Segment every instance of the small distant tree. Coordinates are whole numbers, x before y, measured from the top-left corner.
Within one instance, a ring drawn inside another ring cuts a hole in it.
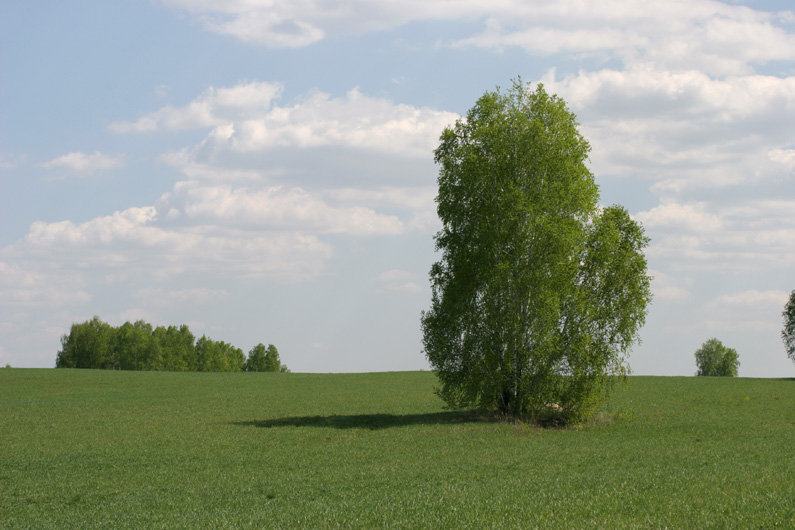
[[[246,358],[242,350],[222,341],[215,341],[203,335],[201,338],[196,341],[196,348],[198,371],[213,372],[235,372],[244,370]]]
[[[270,372],[280,372],[282,367],[279,356],[277,348],[272,344],[270,344],[267,349],[265,355],[265,371]]]
[[[90,320],[83,323],[73,323],[69,334],[62,335],[61,342],[62,348],[58,351],[56,359],[56,368],[87,368],[92,369],[113,368],[113,361],[109,353],[109,347],[114,329],[108,324],[102,321],[97,315]]]
[[[249,372],[259,372],[266,371],[266,347],[261,343],[260,343],[250,350],[246,363],[245,370]]]
[[[781,335],[789,358],[795,363],[795,290],[793,290],[786,305],[782,314],[784,322],[784,326]]]
[[[694,353],[698,370],[696,376],[720,376],[735,377],[738,373],[738,368],[740,364],[737,351],[735,349],[725,347],[717,338],[710,338]]]

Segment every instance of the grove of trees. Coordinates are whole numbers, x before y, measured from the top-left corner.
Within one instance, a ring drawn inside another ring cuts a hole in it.
[[[738,354],[735,349],[724,346],[721,341],[715,338],[711,338],[702,344],[702,346],[694,353],[698,370],[696,376],[720,376],[733,377],[737,376],[740,363]]]
[[[241,349],[222,341],[215,341],[203,335],[197,341],[186,325],[153,328],[151,324],[139,320],[134,323],[126,322],[118,327],[112,327],[95,315],[90,321],[72,324],[69,334],[61,335],[61,347],[56,356],[56,368],[81,368],[104,369],[224,372],[245,371],[288,371],[287,367],[280,362],[276,346],[259,344],[252,349],[247,359]]]
[[[509,92],[486,92],[461,121],[443,131],[434,159],[439,166],[437,210],[444,227],[434,237],[442,258],[431,268],[432,306],[421,318],[425,353],[441,384],[437,392],[450,406],[475,408],[534,419],[554,408],[570,421],[584,420],[596,411],[615,376],[627,374],[625,357],[645,320],[652,293],[643,250],[649,241],[640,225],[620,206],[600,207],[598,187],[586,163],[591,146],[578,130],[576,119],[563,100],[546,92],[541,84],[534,92],[517,80]]]

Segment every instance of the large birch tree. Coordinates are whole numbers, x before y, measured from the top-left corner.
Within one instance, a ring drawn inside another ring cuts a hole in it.
[[[442,227],[435,237],[441,259],[431,268],[432,305],[421,317],[425,353],[440,382],[437,392],[449,405],[535,418],[552,408],[570,421],[584,420],[596,411],[614,376],[627,374],[626,356],[645,320],[651,296],[643,248],[649,243],[641,226],[621,206],[600,207],[598,187],[586,163],[591,146],[578,131],[576,118],[562,99],[547,93],[541,84],[534,90],[517,80],[507,94],[498,90],[485,93],[461,120],[443,131],[434,159],[439,166],[437,208]]]

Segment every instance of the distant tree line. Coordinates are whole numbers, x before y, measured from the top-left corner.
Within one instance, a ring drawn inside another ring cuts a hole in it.
[[[118,327],[112,327],[95,315],[90,321],[72,324],[69,334],[61,335],[61,348],[57,353],[56,368],[76,368],[132,370],[170,371],[228,372],[247,371],[289,372],[288,368],[280,362],[278,351],[274,345],[265,346],[261,343],[254,347],[246,357],[241,349],[222,341],[215,341],[203,335],[197,341],[187,325],[154,327],[141,319],[134,323],[126,322]]]

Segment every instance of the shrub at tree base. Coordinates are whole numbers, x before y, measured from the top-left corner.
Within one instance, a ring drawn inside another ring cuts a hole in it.
[[[722,342],[715,338],[711,338],[702,344],[702,346],[694,353],[698,370],[696,376],[722,376],[735,377],[738,373],[738,368],[740,364],[737,351],[735,349],[725,347]]]
[[[432,306],[422,314],[423,349],[441,384],[436,392],[450,405],[534,418],[557,407],[568,422],[582,420],[595,413],[614,376],[626,374],[625,356],[643,324],[651,296],[643,249],[649,243],[641,228],[620,205],[599,209],[597,184],[585,164],[591,146],[578,132],[576,120],[562,99],[548,95],[540,84],[534,92],[517,82],[506,95],[498,91],[485,93],[463,119],[443,131],[434,159],[440,166],[437,202],[443,228],[436,236],[436,247],[443,257],[431,268]]]

